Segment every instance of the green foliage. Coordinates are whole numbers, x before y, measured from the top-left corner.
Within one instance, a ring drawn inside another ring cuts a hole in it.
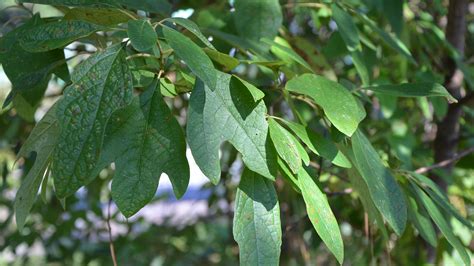
[[[240,265],[277,265],[279,262],[281,242],[281,237],[280,210],[277,195],[272,183],[267,179],[251,171],[245,169],[242,175],[241,181],[237,190],[235,205],[235,210],[233,230],[234,239],[239,243],[240,253]]]
[[[103,215],[100,203],[110,197],[124,216],[129,218],[155,199],[161,174],[168,174],[175,197],[181,199],[187,191],[191,173],[186,151],[188,145],[197,166],[214,186],[208,204],[217,213],[224,198],[229,207],[235,199],[232,233],[238,245],[240,265],[302,265],[311,263],[310,257],[325,252],[334,256],[324,256],[328,265],[350,261],[359,265],[386,264],[392,260],[401,265],[427,258],[419,254],[421,238],[437,250],[440,257],[451,249],[437,239],[440,232],[466,265],[470,264],[470,253],[465,246],[469,243],[456,230],[473,230],[469,209],[474,199],[465,189],[472,192],[472,167],[454,167],[453,175],[435,172],[450,182],[449,196],[433,181],[414,168],[433,163],[427,129],[455,107],[446,105],[463,102],[441,85],[445,74],[431,53],[446,53],[467,77],[465,85],[469,89],[469,65],[443,37],[434,21],[425,11],[414,19],[403,1],[324,1],[316,3],[292,1],[284,5],[276,0],[249,0],[219,1],[206,8],[195,1],[163,1],[21,0],[21,9],[29,10],[30,3],[54,6],[63,15],[41,18],[39,14],[29,15],[0,38],[0,62],[12,86],[10,93],[0,96],[4,100],[0,116],[0,172],[5,181],[13,164],[16,143],[20,143],[17,166],[23,174],[13,205],[18,230],[30,232],[33,241],[39,234],[27,219],[28,214],[33,211],[31,222],[60,225],[69,223],[61,215],[59,203],[69,212],[76,213],[79,200],[78,189],[85,187],[89,207],[98,217]],[[164,246],[194,258],[174,258],[165,252],[162,264],[210,264],[218,260],[201,243],[211,246],[232,264],[233,243],[222,237],[220,219],[213,219],[211,228],[203,224],[200,241],[194,235],[163,238]],[[473,146],[472,107],[462,108],[467,117],[462,119],[460,148]],[[61,243],[61,234],[90,218],[91,214],[80,213],[64,228],[53,234]],[[119,255],[124,263],[132,263],[139,248],[127,247],[128,236],[118,246],[128,251]],[[22,118],[32,122],[43,109],[38,106],[52,106],[32,130]],[[182,11],[188,7],[194,8],[191,18],[170,17],[171,11]],[[49,83],[52,87],[56,103],[44,96]],[[146,242],[146,254],[155,254],[154,245]],[[46,205],[35,204],[39,190]],[[207,234],[223,242],[205,241]],[[73,53],[72,57],[65,59],[64,49]],[[230,218],[233,210],[224,210],[226,219]],[[194,243],[197,247],[188,247],[182,241]],[[238,188],[234,176],[240,177]],[[384,254],[384,245],[391,254]]]

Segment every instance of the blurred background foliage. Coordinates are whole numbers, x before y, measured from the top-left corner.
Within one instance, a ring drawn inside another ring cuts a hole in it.
[[[236,170],[242,165],[239,156],[230,145],[222,145],[222,180],[216,188],[207,183],[195,185],[184,199],[177,203],[165,190],[151,203],[130,220],[126,220],[109,200],[109,183],[113,170],[103,171],[99,178],[67,200],[65,208],[54,196],[50,186],[35,205],[24,232],[20,234],[16,229],[13,216],[13,199],[22,177],[29,167],[28,160],[15,163],[16,154],[37,121],[58,97],[66,84],[53,76],[38,108],[1,109],[0,115],[0,265],[112,265],[109,248],[112,238],[119,265],[238,265],[238,249],[232,237],[232,206],[238,181]],[[448,0],[410,1],[348,0],[344,2],[375,20],[380,28],[393,32],[406,44],[418,64],[413,64],[387,46],[378,34],[360,20],[356,19],[363,45],[362,56],[370,68],[374,84],[431,81],[444,82],[447,72],[443,56],[451,50],[444,37]],[[320,174],[318,181],[328,195],[330,204],[338,220],[344,240],[347,265],[422,265],[429,260],[445,265],[461,265],[460,259],[443,238],[435,250],[421,239],[415,228],[409,224],[401,239],[391,235],[385,240],[380,231],[368,222],[362,206],[344,172],[317,157],[312,157],[314,172]],[[362,125],[369,134],[372,143],[389,166],[396,169],[414,169],[433,164],[433,142],[437,128],[436,123],[447,113],[448,105],[442,98],[398,98],[391,96],[371,94],[365,103],[369,116]],[[360,81],[352,60],[331,16],[330,9],[318,2],[301,1],[281,1],[284,17],[284,25],[277,40],[281,45],[289,45],[305,59],[317,73],[333,79],[337,77],[347,88],[356,88]],[[281,265],[337,265],[336,261],[324,246],[307,219],[303,201],[287,184],[278,179],[276,185],[282,211],[283,241]],[[189,17],[197,23],[216,48],[245,60],[246,56],[235,52],[235,47],[249,45],[240,41],[233,20],[232,0],[172,0],[163,14],[150,14],[157,19],[169,15]],[[450,175],[438,169],[435,173],[446,181],[450,200],[462,214],[472,220],[474,195],[474,153],[461,159]],[[291,119],[288,105],[276,91],[277,87],[275,67],[240,64],[234,71],[262,89],[266,94],[265,100],[270,113],[285,114]],[[12,0],[0,2],[0,34],[5,34],[38,12],[43,17],[63,16],[62,10],[49,6],[26,4],[20,7]],[[466,86],[472,89],[474,72],[474,3],[470,2],[468,11],[464,67]],[[460,125],[459,150],[474,146],[474,112],[473,103],[464,105]],[[335,134],[324,130],[320,116],[304,103],[299,101],[295,107],[310,127],[325,134]],[[184,120],[188,96],[184,94],[169,100],[180,122]],[[457,221],[453,220],[454,233],[461,238],[464,245],[474,247],[471,231]],[[77,54],[86,54],[94,50],[92,45],[74,44],[66,49],[66,57]],[[3,71],[0,77],[0,102],[4,101],[11,87]],[[282,54],[281,59],[286,76],[291,76],[296,65]],[[71,68],[82,60],[79,56],[70,61]],[[181,209],[203,209],[199,212],[179,211]],[[91,37],[83,43],[98,41]],[[190,179],[199,177],[195,170]],[[113,229],[109,236],[108,221]]]

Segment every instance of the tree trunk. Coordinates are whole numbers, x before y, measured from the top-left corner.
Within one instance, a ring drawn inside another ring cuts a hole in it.
[[[452,158],[456,154],[459,135],[459,120],[462,112],[461,105],[457,104],[450,104],[446,115],[441,121],[437,123],[437,132],[434,144],[434,157],[436,163]],[[450,0],[448,14],[446,30],[446,36],[447,40],[452,46],[458,50],[460,56],[463,56],[465,43],[466,19],[466,13],[468,9],[468,0]],[[462,72],[456,67],[456,63],[449,55],[444,60],[446,68],[445,86],[452,95],[457,99],[461,99],[461,89],[464,77]],[[447,186],[446,181],[436,175],[432,176],[436,183],[446,190]],[[453,165],[446,166],[447,175],[451,174]]]

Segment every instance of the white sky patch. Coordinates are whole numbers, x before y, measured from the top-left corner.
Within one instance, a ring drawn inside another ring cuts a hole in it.
[[[171,16],[177,18],[187,18],[191,17],[194,12],[194,9],[190,8],[188,9],[184,9],[178,10],[174,12],[173,12]]]

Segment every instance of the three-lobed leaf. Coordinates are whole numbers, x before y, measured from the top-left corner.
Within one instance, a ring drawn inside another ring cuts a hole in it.
[[[33,205],[37,196],[44,175],[54,149],[57,143],[57,138],[59,134],[59,127],[56,115],[56,104],[51,108],[35,127],[26,141],[23,145],[18,153],[18,157],[29,157],[30,155],[34,155],[34,164],[23,179],[20,187],[16,194],[14,204],[16,222],[19,230],[21,231],[25,223],[27,216]]]
[[[165,171],[173,185],[174,191],[177,198],[183,197],[189,182],[189,168],[186,157],[186,144],[183,132],[178,123],[169,110],[160,93],[160,88],[156,79],[140,97],[136,97],[129,106],[114,113],[107,127],[99,170],[105,165],[115,162],[116,169],[112,183],[112,197],[120,210],[127,218],[134,214],[149,202],[155,195],[161,173]]]
[[[63,198],[72,194],[79,188],[95,178],[94,169],[101,152],[105,130],[112,113],[128,105],[132,98],[132,77],[125,58],[125,54],[121,45],[117,44],[95,54],[78,66],[72,78],[74,83],[66,89],[62,99],[59,103],[57,109],[57,114],[61,131],[58,144],[53,155],[52,175],[58,197]]]
[[[242,154],[245,165],[251,170],[270,179],[275,179],[276,163],[276,156],[268,135],[268,125],[265,118],[266,108],[263,101],[255,102],[251,93],[240,86],[236,87],[230,86],[232,76],[220,72],[214,92],[201,81],[197,80],[194,88],[191,94],[188,114],[187,129],[187,137],[193,156],[203,173],[215,184],[219,181],[221,173],[219,155],[219,147],[223,141],[228,141]]]
[[[279,265],[279,260],[281,249],[281,238],[282,236],[279,205],[276,192],[271,181],[245,168],[237,191],[235,203],[235,211],[233,225],[233,236],[239,246],[240,252],[240,265]]]

